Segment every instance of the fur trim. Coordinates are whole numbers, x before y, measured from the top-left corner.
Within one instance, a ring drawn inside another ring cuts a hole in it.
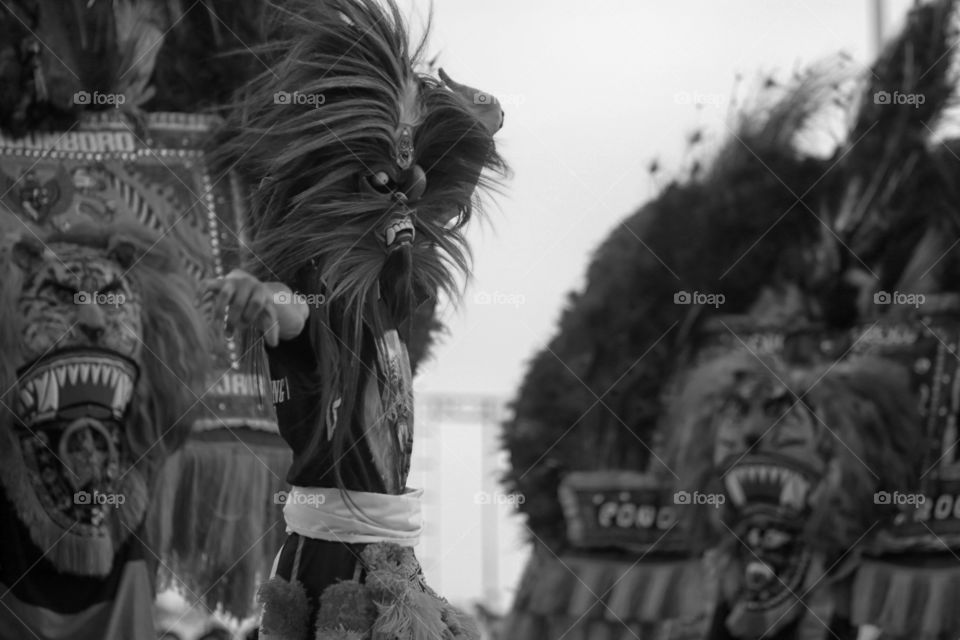
[[[424,584],[419,565],[411,548],[384,543],[365,546],[361,554],[361,560],[367,573],[362,584],[355,581],[344,581],[329,587],[321,594],[316,633],[316,640],[331,640],[351,636],[342,634],[357,633],[359,637],[375,640],[479,640],[480,636],[475,622],[438,596]]]
[[[275,577],[263,582],[256,597],[263,607],[261,622],[262,633],[272,640],[308,640],[309,632],[309,623],[311,606],[303,585],[297,581],[289,582],[281,578]]]
[[[441,613],[443,621],[452,636],[451,640],[480,640],[481,635],[478,623],[472,616],[450,605],[445,605]]]
[[[432,640],[443,637],[447,629],[443,621],[437,599],[421,591],[408,589],[403,593],[394,595],[391,602],[383,604],[377,603],[379,614],[373,626],[371,640]]]
[[[377,616],[377,609],[368,589],[358,582],[350,580],[326,587],[320,598],[320,608],[317,620],[317,628],[318,638],[322,630],[341,628],[355,630],[363,630],[371,628]]]

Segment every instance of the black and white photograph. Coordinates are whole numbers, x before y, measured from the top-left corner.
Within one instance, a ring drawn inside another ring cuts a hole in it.
[[[0,640],[960,640],[960,0],[0,0]]]

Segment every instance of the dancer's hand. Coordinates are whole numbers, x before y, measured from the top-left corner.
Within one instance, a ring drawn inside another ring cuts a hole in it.
[[[301,333],[305,325],[309,312],[307,305],[295,297],[289,287],[279,282],[262,282],[243,270],[235,269],[223,279],[208,281],[207,287],[217,292],[216,309],[227,309],[227,331],[243,330],[251,327],[263,334],[267,345],[275,348],[280,340],[292,339]]]

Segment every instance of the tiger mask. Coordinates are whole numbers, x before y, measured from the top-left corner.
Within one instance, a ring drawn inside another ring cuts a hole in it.
[[[724,540],[717,547],[725,627],[737,638],[783,637],[806,610],[805,600],[815,588],[828,586],[830,575],[873,528],[896,515],[889,505],[875,504],[874,493],[884,487],[908,487],[917,475],[912,466],[922,445],[920,434],[904,426],[912,423],[918,401],[911,391],[908,372],[897,364],[868,356],[831,363],[793,363],[785,359],[737,351],[719,355],[696,366],[678,382],[667,419],[669,438],[667,464],[677,473],[679,489],[686,495],[711,498],[687,500],[682,513],[695,536],[709,544]]]
[[[193,408],[202,405],[202,386],[212,342],[208,329],[198,309],[194,282],[183,273],[175,248],[136,224],[118,224],[110,226],[79,226],[44,239],[28,238],[16,242],[4,255],[0,331],[8,356],[0,370],[0,386],[6,391],[0,411],[0,483],[31,541],[59,571],[86,576],[105,576],[111,571],[116,553],[127,537],[141,526],[147,505],[149,482],[158,465],[188,435]]]

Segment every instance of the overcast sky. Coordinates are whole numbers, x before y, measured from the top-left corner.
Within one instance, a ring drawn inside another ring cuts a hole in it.
[[[862,64],[874,56],[872,2],[866,0],[727,0],[721,1],[581,0],[435,0],[431,52],[454,79],[501,96],[507,115],[498,142],[515,173],[488,219],[471,230],[475,260],[474,278],[460,308],[443,310],[450,333],[418,378],[418,391],[513,395],[530,356],[551,337],[568,291],[579,287],[591,252],[619,221],[657,193],[657,186],[646,170],[652,158],[659,158],[667,173],[684,166],[687,134],[700,127],[716,137],[723,134],[738,73],[747,81],[766,71],[789,75],[796,67],[845,50]],[[888,28],[896,28],[910,0],[887,0]],[[415,26],[430,7],[424,0],[400,0]]]
[[[427,393],[493,394],[508,399],[514,394],[530,357],[551,338],[567,292],[580,287],[591,252],[618,222],[656,194],[658,186],[646,172],[651,159],[658,158],[668,176],[689,162],[685,140],[698,127],[715,139],[723,136],[738,75],[748,81],[770,71],[787,78],[797,67],[845,51],[861,66],[875,55],[872,3],[867,0],[701,0],[695,1],[607,0],[435,0],[431,50],[454,79],[501,96],[507,116],[498,141],[515,174],[487,221],[471,230],[475,260],[474,278],[459,309],[447,308],[443,314],[451,332],[416,380],[420,399]],[[420,551],[431,584],[458,602],[481,597],[482,511],[471,498],[491,480],[481,476],[481,458],[491,455],[493,446],[476,428],[454,424],[422,425],[417,471],[423,471],[429,513],[426,525],[429,540]],[[521,541],[525,539],[519,520],[504,516],[498,532],[501,558],[499,578],[505,589],[499,606],[508,605],[525,556]],[[897,29],[911,0],[887,0],[888,30]],[[429,5],[422,0],[400,0],[417,24]]]

